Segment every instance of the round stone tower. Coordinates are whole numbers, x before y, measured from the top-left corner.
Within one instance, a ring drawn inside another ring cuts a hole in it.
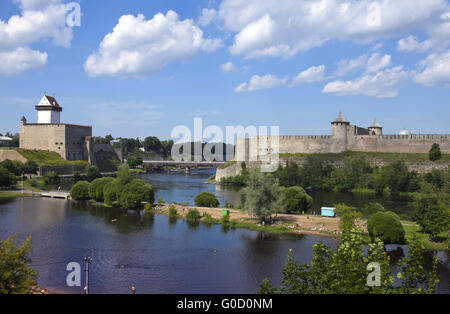
[[[331,151],[334,153],[338,153],[343,152],[347,150],[347,145],[348,141],[347,136],[350,126],[350,123],[340,111],[338,115],[331,123],[332,129],[332,138]]]
[[[382,126],[376,121],[378,120],[374,120],[374,121],[369,128],[368,128],[371,134],[371,135],[375,135],[380,136],[383,134],[382,131]]]

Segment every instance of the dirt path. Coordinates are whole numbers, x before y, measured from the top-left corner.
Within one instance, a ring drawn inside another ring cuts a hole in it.
[[[278,214],[276,217],[275,225],[279,226],[282,225],[292,230],[292,232],[298,234],[300,233],[307,234],[323,235],[332,236],[340,234],[339,227],[339,218],[333,218],[309,215],[300,215]],[[222,217],[221,212],[224,208],[209,208],[192,206],[172,205],[176,207],[180,216],[185,217],[189,209],[196,208],[201,214],[206,213],[210,214],[213,218],[218,219]],[[230,209],[230,219],[248,221],[256,224],[259,222],[255,219],[253,219],[244,211],[234,209]],[[160,209],[167,212],[170,204],[161,205]]]

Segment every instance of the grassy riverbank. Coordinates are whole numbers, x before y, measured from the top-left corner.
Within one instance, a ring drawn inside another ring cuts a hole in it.
[[[21,191],[17,192],[9,191],[0,191],[0,199],[9,199],[16,198],[27,197],[31,195],[32,194],[26,193],[22,193]]]

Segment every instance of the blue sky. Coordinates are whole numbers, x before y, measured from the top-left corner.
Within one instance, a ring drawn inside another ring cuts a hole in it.
[[[0,4],[0,132],[18,131],[20,118],[25,115],[29,121],[36,121],[35,106],[45,92],[55,96],[63,107],[62,122],[93,125],[93,135],[111,134],[115,137],[145,137],[150,135],[168,139],[174,126],[183,125],[193,128],[193,118],[203,118],[203,125],[217,125],[223,128],[228,125],[280,125],[280,134],[329,134],[331,121],[340,109],[352,123],[366,127],[376,118],[385,128],[384,133],[395,134],[403,128],[422,133],[450,133],[450,3],[445,0],[418,0],[414,7],[407,0],[379,1],[351,1],[323,0],[319,1],[267,0],[263,4],[257,0],[188,1],[108,0],[78,0],[82,13],[80,26],[69,26],[65,20],[68,14],[63,0],[3,0]]]

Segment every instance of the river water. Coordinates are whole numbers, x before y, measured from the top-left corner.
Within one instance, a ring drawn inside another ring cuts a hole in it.
[[[66,284],[66,267],[69,262],[78,262],[84,271],[83,259],[87,256],[93,257],[90,266],[90,293],[129,293],[131,285],[135,285],[138,293],[254,293],[263,279],[268,278],[276,284],[280,282],[282,269],[288,249],[293,249],[296,258],[302,262],[309,262],[312,256],[312,245],[320,241],[334,248],[338,243],[332,238],[315,236],[273,235],[242,229],[225,229],[218,225],[209,226],[204,224],[190,225],[182,220],[171,220],[165,216],[122,211],[82,202],[39,198],[18,199],[0,201],[0,239],[16,232],[21,241],[31,234],[34,247],[32,267],[39,272],[38,284],[56,291],[75,293],[82,293],[82,287],[69,288]],[[184,202],[193,203],[193,199],[200,191],[209,191],[217,195],[221,203],[228,200],[238,205],[240,198],[238,191],[224,190],[204,182],[210,175],[212,170],[199,170],[187,176],[183,173],[152,173],[141,177],[155,186],[156,198],[161,197],[170,202]],[[450,267],[448,252],[438,252],[440,283],[438,287],[438,293],[450,293]],[[402,246],[390,246],[391,255],[395,261],[405,253]],[[330,202],[338,196],[315,195],[323,202]],[[354,202],[364,202],[354,198]]]

